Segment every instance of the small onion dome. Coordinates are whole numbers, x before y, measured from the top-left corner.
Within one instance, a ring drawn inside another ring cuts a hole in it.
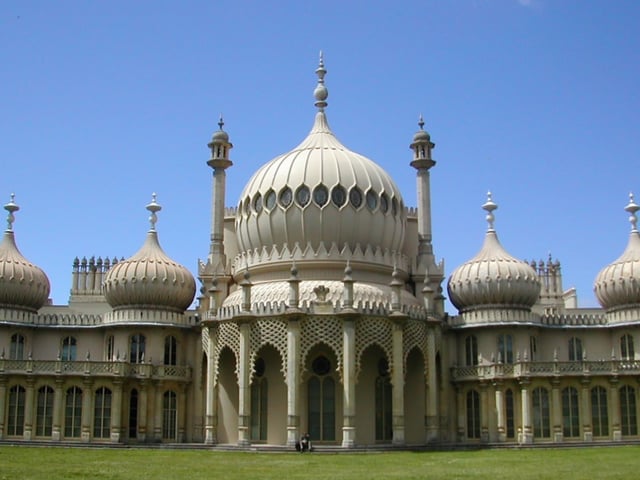
[[[146,208],[152,213],[149,218],[151,225],[145,242],[138,252],[128,259],[119,262],[110,269],[103,284],[105,298],[113,309],[137,308],[166,310],[177,312],[184,312],[192,302],[196,291],[195,280],[188,270],[168,257],[161,248],[155,226],[157,220],[156,213],[162,208],[156,201],[156,197],[154,193],[152,201]]]
[[[640,307],[640,234],[637,228],[637,218],[636,213],[640,208],[634,201],[633,194],[630,194],[630,203],[624,208],[630,215],[629,220],[632,227],[627,247],[619,258],[609,265],[602,269],[596,278],[594,286],[595,295],[602,307],[608,310],[615,310],[625,307]]]
[[[419,129],[415,134],[413,138],[413,144],[424,143],[429,142],[430,144],[431,139],[430,134],[424,130],[424,120],[422,115],[420,115],[418,125],[419,125]]]
[[[488,201],[482,206],[488,213],[487,218],[489,226],[482,248],[476,256],[456,269],[452,274],[448,283],[448,289],[450,300],[461,313],[486,308],[506,308],[529,311],[538,299],[540,290],[540,281],[535,271],[527,262],[514,258],[504,250],[493,227],[494,216],[492,212],[497,208],[489,192]]]
[[[50,283],[44,271],[24,258],[17,247],[13,230],[14,212],[19,211],[19,206],[14,203],[14,196],[12,193],[10,202],[3,207],[9,212],[7,219],[7,226],[0,247],[0,306],[15,309],[29,311],[35,313],[46,303],[50,292]]]
[[[220,143],[229,143],[229,135],[223,129],[224,123],[222,115],[221,115],[218,123],[219,129],[212,135],[211,144]]]

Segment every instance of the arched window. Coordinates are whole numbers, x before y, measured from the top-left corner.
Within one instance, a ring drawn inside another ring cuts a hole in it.
[[[547,389],[541,387],[537,387],[532,392],[533,420],[533,429],[534,437],[541,438],[546,438],[550,437],[550,420],[549,397]]]
[[[568,347],[569,357],[569,361],[582,361],[583,357],[582,343],[580,338],[573,337],[569,340]]]
[[[9,400],[7,420],[7,436],[21,436],[24,432],[25,398],[25,388],[19,385],[17,385],[10,388],[9,393]]]
[[[634,436],[638,434],[637,422],[636,397],[636,393],[635,388],[627,385],[620,388],[620,399],[621,421],[622,436]]]
[[[497,340],[498,351],[499,359],[504,363],[509,364],[513,364],[513,345],[512,336],[509,334],[499,334]]]
[[[465,361],[467,366],[473,366],[478,364],[478,350],[477,339],[475,335],[470,335],[465,338]]]
[[[509,389],[505,391],[506,423],[506,438],[515,438],[515,412],[514,399],[513,390]]]
[[[146,340],[144,335],[140,334],[134,334],[130,339],[130,363],[143,363],[145,355],[145,346]]]
[[[138,393],[137,389],[132,389],[130,393],[129,402],[129,438],[133,439],[137,438],[138,418]]]
[[[607,396],[606,389],[600,386],[597,386],[591,389],[592,419],[592,428],[593,436],[608,436],[608,419]]]
[[[75,361],[77,354],[77,347],[76,340],[73,336],[68,336],[62,339],[61,360],[64,361]]]
[[[36,424],[36,436],[49,437],[52,435],[53,412],[54,394],[54,390],[48,386],[44,386],[38,389],[37,401]]]
[[[164,365],[177,365],[177,342],[175,336],[166,336],[164,344]]]
[[[267,439],[268,400],[268,383],[265,375],[266,365],[263,358],[259,357],[255,360],[254,367],[254,377],[251,386],[251,440],[266,441]]]
[[[537,337],[535,336],[530,336],[529,340],[530,360],[533,362],[537,361]]]
[[[162,438],[165,440],[176,441],[177,437],[177,397],[175,392],[171,391],[166,391],[163,396],[163,419]]]
[[[23,360],[24,358],[25,337],[20,334],[12,334],[10,342],[10,347],[9,358],[12,360]]]
[[[105,387],[101,387],[95,392],[94,411],[94,423],[93,436],[96,438],[110,438],[111,407],[111,401],[112,391]]]
[[[311,366],[312,374],[308,382],[308,422],[309,434],[312,440],[331,441],[335,441],[335,396],[335,381],[331,375],[332,370],[331,361],[324,356],[320,355],[314,359]]]
[[[621,359],[628,361],[634,360],[635,356],[633,335],[625,334],[620,339],[620,349]]]
[[[389,366],[386,358],[381,358],[378,363],[378,375],[375,381],[375,413],[376,441],[390,441],[393,435],[392,414],[392,387],[390,379]]]
[[[113,361],[114,359],[114,352],[115,342],[114,337],[113,335],[109,335],[106,340],[105,359],[107,361]]]
[[[65,411],[65,427],[64,434],[66,438],[77,438],[81,436],[82,395],[82,390],[75,386],[66,390]]]
[[[470,438],[479,439],[480,437],[481,426],[480,397],[478,391],[472,390],[467,393],[466,397],[467,437]]]
[[[578,391],[573,387],[567,387],[562,390],[562,404],[563,426],[563,436],[568,438],[580,436],[579,419],[579,404]]]

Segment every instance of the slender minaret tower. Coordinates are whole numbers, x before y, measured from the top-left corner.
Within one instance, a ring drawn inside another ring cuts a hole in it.
[[[424,121],[421,114],[418,121],[419,131],[414,135],[413,142],[410,146],[413,152],[413,159],[410,165],[417,171],[417,209],[418,231],[418,253],[414,278],[417,284],[422,283],[422,291],[425,296],[425,304],[428,310],[442,313],[444,304],[440,286],[444,276],[444,263],[436,264],[433,252],[431,214],[430,179],[430,170],[436,163],[432,158],[432,150],[435,146],[428,132],[424,130]]]
[[[218,124],[220,129],[214,133],[208,145],[211,151],[211,156],[207,163],[213,169],[210,247],[206,264],[200,260],[198,276],[203,285],[202,292],[206,292],[213,287],[215,278],[220,277],[228,277],[227,261],[224,249],[224,232],[226,169],[233,165],[229,157],[230,149],[234,146],[230,143],[228,134],[223,130],[224,122],[221,115]],[[216,288],[226,294],[225,280],[220,278]],[[204,295],[200,299],[211,298]],[[210,306],[204,307],[208,310]]]

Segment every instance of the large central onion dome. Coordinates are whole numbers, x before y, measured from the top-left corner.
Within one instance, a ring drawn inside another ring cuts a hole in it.
[[[195,280],[189,271],[183,266],[170,259],[163,251],[159,243],[155,224],[157,220],[156,213],[161,209],[154,194],[152,201],[146,208],[151,212],[150,219],[151,226],[145,242],[138,252],[128,259],[119,262],[109,270],[103,285],[106,300],[115,310],[124,309],[144,309],[165,310],[173,312],[182,313],[190,306],[195,294]]]
[[[19,206],[14,203],[14,196],[12,193],[10,202],[3,207],[8,211],[7,227],[0,245],[0,307],[27,311],[35,314],[47,301],[50,291],[50,283],[44,271],[27,260],[20,252],[17,247],[13,230],[14,212],[19,211]]]
[[[296,246],[304,250],[310,246],[314,253],[323,246],[327,251],[333,248],[354,250],[358,244],[363,251],[368,247],[375,251],[395,253],[401,250],[405,229],[404,204],[399,190],[389,174],[372,160],[351,151],[341,144],[329,127],[324,110],[327,105],[328,92],[324,84],[325,68],[321,57],[317,73],[319,81],[314,93],[318,110],[313,127],[307,137],[293,150],[277,157],[261,167],[249,181],[242,192],[236,217],[236,229],[240,253],[246,252],[287,248],[292,251]]]
[[[489,192],[488,200],[482,207],[488,212],[487,217],[489,226],[484,243],[479,253],[473,258],[459,267],[452,273],[448,285],[449,296],[451,301],[461,313],[487,309],[505,309],[529,311],[538,299],[540,290],[540,282],[536,273],[527,262],[516,259],[506,252],[500,243],[493,225],[494,218],[493,211],[498,207],[492,200]]]
[[[630,214],[631,232],[627,246],[621,256],[614,262],[602,269],[596,278],[594,288],[596,296],[601,305],[608,311],[635,308],[640,308],[640,234],[637,228],[637,212],[640,208],[634,201],[633,195],[630,193],[630,203],[624,208]]]

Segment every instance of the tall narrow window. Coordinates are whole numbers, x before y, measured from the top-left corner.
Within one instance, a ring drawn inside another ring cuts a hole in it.
[[[140,334],[134,334],[130,339],[130,363],[143,363],[145,355],[145,346],[146,340],[144,335]]]
[[[130,393],[129,402],[129,439],[137,439],[138,419],[138,393],[137,389],[132,389]]]
[[[389,367],[388,362],[385,358],[380,358],[378,365],[378,375],[375,381],[375,414],[376,436],[376,441],[390,441],[393,435],[392,416],[392,387],[390,379]]]
[[[537,387],[532,392],[533,422],[534,437],[541,438],[546,438],[550,437],[550,420],[549,397],[547,389],[541,387]]]
[[[268,399],[268,383],[265,375],[266,365],[264,359],[260,357],[254,362],[254,376],[251,388],[251,439],[258,441],[267,441]]]
[[[81,425],[82,403],[82,390],[75,386],[68,389],[66,393],[65,408],[65,425],[64,434],[66,438],[77,438],[81,436]]]
[[[568,347],[569,355],[569,361],[582,361],[583,357],[582,343],[580,338],[572,337],[569,341]]]
[[[335,402],[335,381],[331,375],[332,369],[330,361],[326,357],[321,355],[314,359],[312,363],[312,375],[307,384],[308,394],[308,418],[309,434],[312,440],[329,441],[335,441],[335,417],[336,413]]]
[[[10,388],[9,393],[9,399],[7,421],[7,436],[19,436],[23,435],[24,429],[25,401],[25,389],[21,386],[17,385]]]
[[[163,419],[162,438],[165,440],[176,441],[177,437],[176,435],[177,431],[177,397],[175,392],[171,391],[166,391],[163,396]]]
[[[513,347],[512,336],[508,334],[500,334],[497,338],[499,359],[503,362],[507,364],[513,363]]]
[[[481,426],[480,421],[480,398],[478,392],[474,390],[467,392],[466,398],[467,426],[467,437],[470,438],[479,439],[480,437]]]
[[[96,438],[110,438],[111,407],[111,402],[112,392],[108,388],[102,387],[95,392],[94,413],[94,423],[93,436]]]
[[[76,340],[73,336],[68,336],[62,339],[61,361],[76,361],[77,347]]]
[[[164,353],[164,365],[177,365],[177,342],[175,336],[165,336]]]
[[[10,347],[9,358],[12,360],[23,360],[24,358],[25,337],[20,334],[12,334],[10,342]]]
[[[114,351],[115,343],[114,336],[110,334],[107,338],[105,352],[106,350],[105,360],[108,361],[113,361],[114,359]]]
[[[636,398],[636,388],[626,385],[620,388],[620,399],[621,421],[622,436],[634,436],[638,434],[637,421]]]
[[[633,336],[628,334],[624,334],[620,339],[620,351],[622,360],[630,361],[634,360],[635,357]]]
[[[600,386],[597,386],[591,389],[592,417],[592,428],[593,436],[608,436],[608,419],[607,396],[606,389]]]
[[[563,426],[563,436],[567,438],[576,437],[580,437],[579,420],[579,406],[578,391],[573,387],[567,387],[562,390],[562,404]]]
[[[505,393],[506,420],[506,438],[515,438],[515,416],[514,397],[512,389],[508,389]]]
[[[465,361],[467,366],[473,366],[478,364],[478,350],[477,339],[475,335],[470,335],[465,338]]]
[[[530,358],[531,361],[537,361],[537,338],[534,336],[530,336],[529,340]]]
[[[46,437],[50,437],[52,434],[54,391],[50,386],[44,386],[38,389],[37,400],[36,425],[36,436]]]

